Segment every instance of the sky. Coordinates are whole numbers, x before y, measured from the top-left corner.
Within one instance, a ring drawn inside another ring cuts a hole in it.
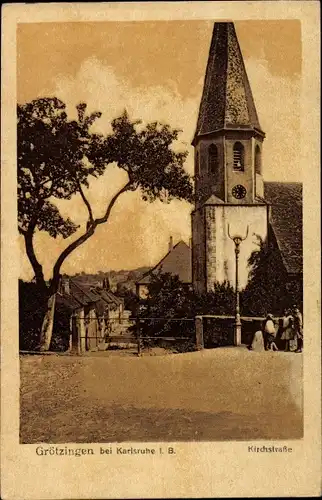
[[[213,26],[211,21],[159,21],[155,22],[92,22],[19,24],[17,31],[17,97],[19,104],[41,97],[57,96],[66,103],[69,117],[73,118],[76,105],[82,101],[87,102],[89,111],[99,110],[104,114],[95,126],[98,131],[106,133],[110,132],[110,122],[126,108],[133,119],[140,118],[145,123],[158,120],[182,130],[177,147],[188,150],[187,171],[193,174],[193,150],[191,143],[196,123]],[[300,158],[301,23],[295,20],[273,21],[238,21],[235,26],[261,125],[266,134],[263,150],[263,174],[266,181],[301,181]],[[169,237],[173,235],[174,243],[182,239],[188,243],[191,233],[190,213],[192,208],[187,202],[174,201],[167,205],[158,201],[151,204],[141,201],[139,193],[125,193],[115,205],[109,223],[99,227],[95,235],[69,256],[61,271],[71,274],[83,271],[90,273],[155,265],[166,253]],[[103,214],[106,203],[125,180],[124,173],[112,164],[101,178],[92,182],[87,195],[93,205],[96,218]],[[67,244],[66,240],[50,238],[46,233],[37,233],[35,240],[35,248],[47,278],[56,259]],[[76,197],[70,201],[59,201],[59,209],[84,228],[87,213],[80,199]],[[21,243],[21,276],[25,279],[32,279],[33,273]]]

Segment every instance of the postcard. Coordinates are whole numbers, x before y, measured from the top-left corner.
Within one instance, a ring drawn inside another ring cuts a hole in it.
[[[2,372],[1,495],[5,500],[68,499],[283,497],[321,496],[321,401],[320,238],[319,33],[318,2],[253,2],[177,2],[5,4],[2,13],[1,309]]]

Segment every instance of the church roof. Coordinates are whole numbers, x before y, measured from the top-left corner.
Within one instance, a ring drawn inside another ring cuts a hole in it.
[[[214,25],[207,66],[195,137],[206,134],[225,128],[255,129],[262,133],[253,98],[242,55],[235,30],[234,23],[230,22],[219,22]]]
[[[148,272],[144,274],[142,278],[138,280],[137,284],[147,284],[151,282],[152,275],[158,272],[167,273],[174,275],[178,275],[179,279],[184,283],[192,283],[191,254],[191,249],[185,242],[181,240],[167,253],[155,267]]]
[[[276,239],[287,272],[293,274],[302,273],[303,258],[302,255],[303,242],[302,233],[302,183],[265,182],[264,187],[265,200],[271,204],[271,212],[270,223]]]

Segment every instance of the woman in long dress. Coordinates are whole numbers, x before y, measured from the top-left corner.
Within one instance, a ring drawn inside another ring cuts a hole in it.
[[[303,344],[303,322],[302,315],[297,306],[293,306],[294,329],[295,338],[297,339],[297,348],[295,352],[302,352]]]
[[[275,342],[276,332],[273,316],[272,314],[268,314],[264,322],[263,326],[263,330],[266,348],[266,350],[269,350],[278,351],[278,349]]]
[[[281,337],[282,338],[280,339],[285,341],[285,352],[289,352],[290,350],[290,341],[295,339],[294,338],[294,319],[288,310],[284,315],[283,320],[283,332]]]
[[[262,330],[257,330],[253,335],[251,343],[248,347],[249,350],[252,351],[263,351],[265,350],[264,343],[263,334]]]

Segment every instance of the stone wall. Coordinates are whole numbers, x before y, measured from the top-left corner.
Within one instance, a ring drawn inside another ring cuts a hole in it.
[[[212,206],[207,206],[205,210],[206,239],[206,254],[205,258],[206,262],[206,289],[208,292],[212,290],[217,279],[217,254],[216,247],[217,243],[216,232],[216,207]]]
[[[204,213],[202,209],[192,212],[192,275],[194,290],[200,293],[204,292],[206,284],[205,281],[205,236],[204,217]]]

